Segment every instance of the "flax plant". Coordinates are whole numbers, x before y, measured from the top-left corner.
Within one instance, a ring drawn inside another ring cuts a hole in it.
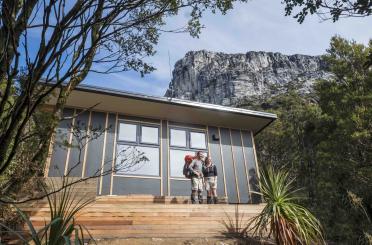
[[[261,213],[253,218],[250,222],[251,227],[250,230],[255,235],[262,237],[265,235],[271,236],[272,234],[276,243],[282,245],[291,245],[302,244],[306,245],[311,244],[325,244],[325,242],[321,225],[317,218],[307,209],[297,203],[298,199],[297,191],[292,186],[294,180],[289,178],[288,172],[281,170],[276,170],[272,167],[269,167],[262,170],[259,181],[260,188],[263,199],[266,204]]]
[[[245,214],[239,211],[239,207],[237,204],[235,207],[235,211],[233,216],[230,216],[226,211],[225,214],[226,218],[222,222],[223,227],[224,226],[225,230],[223,233],[228,237],[232,237],[241,239],[243,238],[247,238],[247,232],[249,228],[248,222],[245,221]]]
[[[82,245],[89,241],[94,241],[94,239],[86,228],[81,225],[75,223],[75,216],[85,207],[93,201],[93,199],[88,198],[75,190],[75,185],[70,185],[71,181],[67,178],[63,177],[61,181],[63,189],[52,181],[47,185],[44,186],[45,193],[49,193],[46,198],[47,198],[50,215],[50,222],[45,222],[44,227],[39,230],[35,227],[26,213],[16,206],[14,207],[21,218],[27,226],[28,230],[27,235],[22,232],[14,231],[2,224],[0,225],[14,235],[18,241],[22,244],[49,245],[60,245],[69,244]]]

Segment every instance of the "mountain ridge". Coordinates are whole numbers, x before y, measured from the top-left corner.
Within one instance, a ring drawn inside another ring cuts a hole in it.
[[[327,71],[327,67],[321,56],[302,55],[302,54],[285,55],[278,52],[250,51],[243,53],[228,54],[221,52],[216,52],[204,50],[187,52],[184,57],[176,62],[172,74],[172,81],[164,96],[217,104],[231,106],[235,106],[242,100],[261,100],[277,94],[284,93],[290,89],[296,89],[302,93],[309,93],[315,80],[328,78],[331,74]]]

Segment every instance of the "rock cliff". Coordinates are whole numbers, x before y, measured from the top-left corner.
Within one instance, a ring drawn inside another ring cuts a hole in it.
[[[248,52],[245,54],[229,54],[205,51],[192,51],[187,53],[184,58],[176,62],[173,72],[173,77],[168,90],[166,91],[165,96],[210,103],[233,106],[238,105],[240,101],[264,99],[270,96],[285,92],[290,88],[299,90],[302,93],[308,93],[311,89],[313,82],[318,79],[326,78],[331,75],[326,72],[326,66],[320,56],[297,55],[284,55],[280,53],[262,52]]]

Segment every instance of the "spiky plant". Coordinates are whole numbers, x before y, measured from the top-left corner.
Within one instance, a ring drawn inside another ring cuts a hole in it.
[[[247,236],[247,231],[249,227],[248,222],[245,221],[245,214],[240,212],[238,207],[240,206],[236,205],[234,215],[232,216],[225,212],[226,219],[222,219],[222,225],[224,226],[225,230],[223,233],[228,237],[242,238],[246,238]]]
[[[44,227],[39,230],[35,228],[30,219],[22,210],[15,206],[14,207],[21,218],[27,226],[30,234],[24,235],[23,233],[15,231],[4,225],[0,224],[4,228],[14,235],[24,244],[47,245],[61,245],[68,244],[83,245],[86,239],[94,241],[93,237],[90,235],[89,231],[82,226],[75,223],[75,215],[94,200],[80,195],[75,190],[75,186],[70,183],[68,178],[62,177],[61,186],[58,186],[51,180],[48,186],[44,186],[44,190],[47,195],[47,200],[49,205],[50,215],[50,221],[45,223]],[[84,238],[84,233],[88,234],[88,236]]]
[[[74,244],[84,244],[84,230],[89,234],[88,230],[84,229],[84,227],[80,225],[76,225],[75,221],[75,217],[82,209],[93,201],[93,199],[89,198],[74,190],[76,185],[69,184],[69,178],[64,178],[63,176],[62,181],[62,191],[58,192],[59,186],[56,186],[53,181],[50,182],[48,190],[45,189],[45,191],[53,194],[47,197],[51,216],[51,220],[59,220],[50,225],[49,232],[48,244],[59,245],[66,244],[70,244],[66,242],[71,239],[74,235]],[[92,238],[90,234],[88,238]]]
[[[250,222],[251,227],[250,230],[254,234],[263,237],[264,235],[273,236],[276,243],[281,245],[310,244],[325,244],[321,225],[317,218],[307,209],[297,203],[298,199],[297,191],[292,186],[294,179],[289,178],[288,172],[283,170],[276,170],[272,167],[262,169],[260,172],[260,177],[259,182],[261,194],[266,204],[261,213],[253,218]]]

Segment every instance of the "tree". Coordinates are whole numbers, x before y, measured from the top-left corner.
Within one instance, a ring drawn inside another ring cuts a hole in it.
[[[266,106],[269,106],[269,110],[278,115],[278,120],[272,125],[261,133],[258,137],[256,141],[257,148],[259,149],[257,153],[260,163],[266,166],[283,167],[287,169],[291,169],[290,174],[295,177],[297,186],[303,189],[302,193],[311,200],[314,192],[314,177],[315,173],[314,162],[315,157],[314,152],[315,137],[313,128],[318,127],[322,125],[317,125],[321,112],[319,106],[315,102],[316,96],[314,93],[302,94],[295,90],[290,89],[286,94],[281,94],[265,101]]]
[[[315,203],[318,207],[318,212],[327,223],[330,235],[338,242],[349,241],[360,239],[365,239],[365,234],[371,234],[372,228],[370,221],[372,217],[372,162],[372,68],[365,65],[372,48],[372,40],[367,46],[335,36],[331,41],[331,45],[325,57],[326,62],[330,65],[330,71],[335,75],[333,79],[321,81],[315,87],[316,92],[319,96],[319,104],[322,114],[323,127],[318,129],[318,142],[316,146],[316,153],[318,173],[316,177],[317,187]],[[361,206],[367,212],[361,212]],[[354,206],[357,202],[359,207]]]
[[[334,22],[339,20],[339,18],[350,17],[364,17],[372,15],[372,1],[368,0],[349,0],[351,1],[343,0],[306,0],[308,1],[300,0],[284,0],[285,8],[285,15],[287,16],[294,15],[294,17],[299,23],[303,23],[305,19],[309,14],[311,15],[315,14],[319,15],[323,19],[332,19]]]
[[[278,120],[271,126],[260,134],[256,140],[259,160],[262,164],[273,165],[287,169],[291,175],[296,177],[296,185],[302,189],[302,203],[312,211],[319,218],[325,229],[326,238],[341,244],[353,244],[357,239],[361,242],[372,233],[371,219],[372,215],[372,197],[371,192],[372,184],[372,134],[372,67],[367,63],[372,49],[372,42],[367,46],[343,39],[339,37],[334,37],[326,54],[323,58],[333,76],[326,80],[318,81],[314,84],[313,89],[309,94],[300,94],[294,91],[274,97],[266,101],[265,105],[269,110],[278,114]]]
[[[62,112],[67,98],[73,89],[86,77],[89,72],[101,72],[108,73],[121,71],[134,70],[144,74],[155,69],[142,59],[155,53],[154,47],[162,31],[187,31],[193,36],[197,36],[202,27],[199,20],[205,10],[215,11],[225,12],[232,8],[233,0],[160,0],[80,0],[74,1],[62,0],[58,1],[54,0],[45,1],[37,0],[0,0],[1,10],[0,29],[0,176],[8,168],[18,149],[23,139],[22,135],[31,117],[50,96],[52,92],[56,92],[57,102],[56,107],[52,113],[53,119],[44,140],[39,143],[33,157],[32,161],[42,163],[44,159],[53,130],[62,118]],[[190,19],[186,28],[179,30],[162,30],[166,18],[176,15],[182,9],[190,10]]]

